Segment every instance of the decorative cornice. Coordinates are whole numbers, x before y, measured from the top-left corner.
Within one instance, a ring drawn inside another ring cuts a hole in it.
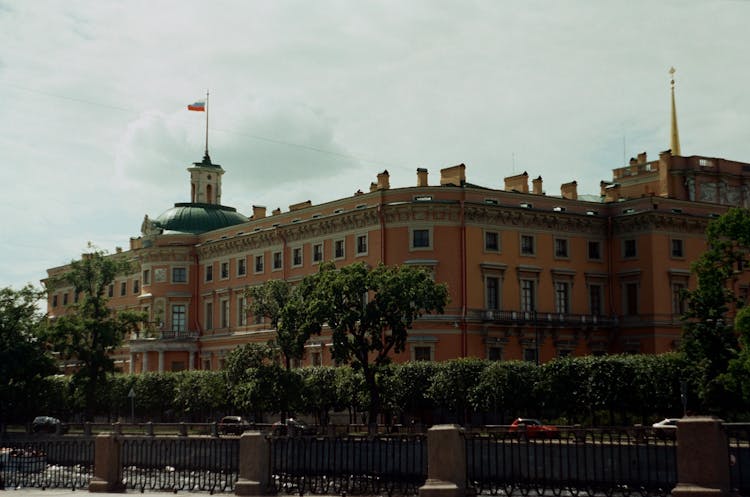
[[[528,229],[540,229],[558,232],[584,233],[601,235],[605,232],[606,224],[604,219],[593,216],[587,216],[563,213],[538,211],[526,209],[487,205],[467,204],[465,208],[465,220],[469,223]]]
[[[613,230],[616,235],[660,231],[666,231],[704,235],[708,225],[709,219],[662,212],[645,211],[642,213],[638,213],[622,217],[614,217]]]

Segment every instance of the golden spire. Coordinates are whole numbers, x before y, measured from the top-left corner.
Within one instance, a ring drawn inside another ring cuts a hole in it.
[[[671,78],[671,151],[672,155],[680,156],[681,155],[677,117],[675,100],[674,87],[675,83],[674,78],[675,68],[671,67],[669,71]]]

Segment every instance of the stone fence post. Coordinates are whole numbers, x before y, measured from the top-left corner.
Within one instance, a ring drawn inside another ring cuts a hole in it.
[[[268,442],[263,434],[259,431],[250,431],[242,434],[240,438],[239,457],[239,475],[238,480],[235,485],[235,495],[246,496],[260,496],[265,494],[269,481],[269,471],[270,467]]]
[[[711,497],[728,496],[730,491],[729,455],[726,435],[722,426],[723,421],[714,417],[704,416],[684,417],[677,423],[677,485],[672,492],[672,497]]]
[[[114,433],[102,433],[96,436],[94,454],[95,458],[94,465],[94,474],[89,484],[88,488],[89,492],[124,492],[125,487],[122,481],[121,471],[120,442],[117,438]]]
[[[427,430],[428,477],[426,483],[419,490],[419,497],[464,497],[466,490],[466,448],[462,428],[457,425],[437,425]]]

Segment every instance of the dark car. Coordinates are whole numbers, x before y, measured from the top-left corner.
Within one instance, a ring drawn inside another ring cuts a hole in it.
[[[292,418],[288,418],[281,421],[278,421],[273,424],[272,432],[274,435],[283,436],[287,435],[291,436],[308,435],[312,435],[316,434],[316,430],[303,421]]]
[[[510,426],[508,430],[511,433],[515,433],[526,438],[557,438],[561,435],[557,427],[549,425],[545,425],[536,419],[526,418],[516,418]]]
[[[53,434],[58,433],[62,434],[68,431],[67,425],[63,424],[60,419],[49,416],[36,416],[32,422],[32,433],[46,433]]]
[[[221,434],[226,434],[241,435],[245,431],[247,431],[250,427],[249,423],[240,416],[224,416],[219,423],[218,427]]]

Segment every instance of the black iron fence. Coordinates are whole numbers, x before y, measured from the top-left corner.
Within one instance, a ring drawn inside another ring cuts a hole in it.
[[[550,431],[512,430],[506,427],[490,433],[466,433],[467,485],[481,494],[500,495],[588,495],[649,495],[668,496],[677,483],[675,440],[670,437],[659,436],[650,429],[595,429],[561,428]]]
[[[739,495],[750,495],[750,424],[730,423],[725,423],[724,426],[727,437],[729,456],[729,460],[730,480],[733,492]]]
[[[94,463],[94,442],[92,438],[74,437],[47,437],[43,438],[17,438],[10,440],[3,440],[0,450],[0,484],[3,488],[7,487],[64,488],[78,489],[87,487],[92,476]]]
[[[239,469],[239,438],[192,437],[188,438],[166,437],[155,438],[147,437],[121,437],[121,458],[123,482],[126,488],[138,490],[142,492],[146,490],[171,491],[206,491],[212,493],[233,491]]]
[[[308,436],[294,437],[271,437],[269,447],[270,466],[269,493],[342,495],[347,494],[370,495],[417,495],[419,487],[423,485],[427,478],[426,439],[424,435],[377,435],[373,436],[345,436],[323,437]]]

